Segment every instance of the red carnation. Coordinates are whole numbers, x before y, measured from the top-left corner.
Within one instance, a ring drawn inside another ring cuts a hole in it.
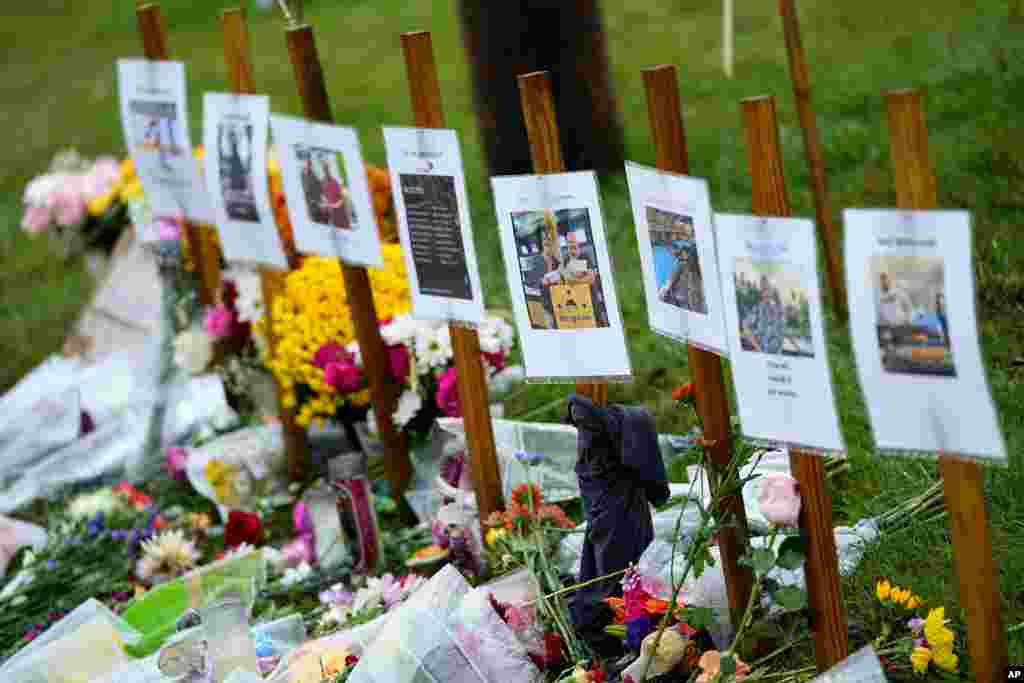
[[[232,510],[229,515],[224,534],[225,543],[228,548],[235,548],[245,543],[255,546],[261,546],[264,541],[264,533],[261,520],[257,514],[236,510]]]
[[[547,632],[544,636],[544,645],[545,649],[544,662],[546,668],[552,668],[558,665],[562,660],[562,638],[557,632]]]

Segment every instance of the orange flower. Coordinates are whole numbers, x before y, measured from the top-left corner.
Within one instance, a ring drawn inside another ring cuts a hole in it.
[[[518,504],[529,510],[531,506],[531,498],[532,500],[532,510],[538,510],[543,503],[543,497],[539,487],[532,483],[525,483],[517,486],[513,489],[512,496],[514,503]]]
[[[688,401],[693,398],[695,390],[695,385],[691,382],[680,386],[673,390],[672,395],[672,399],[675,401]]]
[[[605,599],[606,604],[614,611],[614,620],[616,624],[625,624],[625,603],[623,598],[615,597],[610,597]]]

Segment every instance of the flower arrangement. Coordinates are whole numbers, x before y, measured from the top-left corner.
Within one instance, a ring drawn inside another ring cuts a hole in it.
[[[23,198],[25,209],[21,225],[23,230],[34,235],[49,233],[56,235],[69,255],[89,247],[101,247],[109,251],[129,221],[128,204],[142,198],[142,189],[130,158],[120,162],[108,155],[91,161],[84,158],[72,149],[57,154],[47,172],[33,179],[26,187]]]
[[[319,594],[320,603],[327,608],[320,621],[318,629],[321,635],[371,621],[377,617],[393,609],[407,599],[426,583],[426,579],[411,573],[400,579],[389,573],[379,577],[368,577],[364,586],[353,592],[340,583]]]
[[[959,658],[956,653],[956,634],[948,625],[944,607],[933,608],[924,613],[925,601],[911,590],[894,585],[887,578],[876,582],[876,591],[881,619],[880,633],[873,643],[877,653],[891,675],[903,672],[922,676],[930,673],[955,674],[959,672]]]

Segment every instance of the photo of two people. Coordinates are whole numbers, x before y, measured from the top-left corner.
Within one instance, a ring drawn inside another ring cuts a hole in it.
[[[811,358],[815,356],[812,340],[809,300],[799,267],[789,263],[769,261],[755,261],[747,256],[736,259],[735,274],[736,299],[742,350],[768,354]]]
[[[341,230],[352,230],[356,228],[356,220],[351,197],[343,171],[344,165],[339,158],[340,154],[332,150],[297,144],[293,148],[294,156],[301,169],[301,181],[310,220],[318,224],[332,226]]]
[[[259,222],[252,177],[253,135],[253,126],[241,120],[227,119],[220,122],[218,126],[218,148],[221,190],[226,212],[230,219],[249,222]]]
[[[943,260],[939,257],[877,255],[872,257],[870,265],[870,280],[874,287],[876,319],[879,349],[884,370],[890,373],[956,377],[956,372],[951,348],[949,324],[946,311]]]
[[[177,141],[176,129],[177,123],[177,106],[172,102],[138,101],[130,101],[129,108],[133,115],[133,124],[135,128],[135,144],[138,149],[157,152],[161,165],[170,170],[171,168],[168,159],[182,155],[183,150]]]
[[[594,243],[588,209],[570,209],[515,212],[511,214],[523,288],[532,328],[539,330],[582,329],[609,327],[606,301]]]

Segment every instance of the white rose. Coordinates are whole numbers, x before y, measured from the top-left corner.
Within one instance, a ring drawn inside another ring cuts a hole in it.
[[[194,375],[200,374],[206,370],[213,357],[213,338],[200,328],[194,328],[178,335],[174,342],[174,362],[181,368]]]

